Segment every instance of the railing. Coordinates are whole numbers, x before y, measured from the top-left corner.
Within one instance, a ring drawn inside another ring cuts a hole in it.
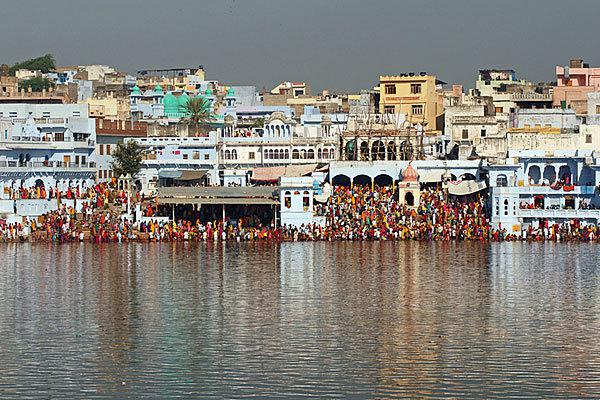
[[[580,209],[520,209],[518,212],[521,217],[528,218],[555,218],[578,219],[600,218],[600,210]]]
[[[8,161],[4,160],[0,162],[0,168],[20,168],[29,169],[33,168],[40,169],[47,169],[58,168],[69,169],[92,168],[96,168],[96,163],[92,162],[85,163],[81,163],[77,164],[73,162],[67,162],[53,161],[43,162],[35,161],[37,162],[30,161],[26,162],[12,161]]]

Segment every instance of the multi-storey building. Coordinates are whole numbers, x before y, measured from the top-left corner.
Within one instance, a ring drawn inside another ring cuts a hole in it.
[[[570,61],[569,66],[556,66],[556,72],[557,84],[553,91],[552,103],[554,107],[567,108],[575,108],[578,114],[583,114],[587,112],[587,97],[588,93],[600,91],[600,68],[591,68],[580,59],[574,59]]]
[[[510,232],[519,233],[530,226],[542,229],[550,224],[568,222],[576,219],[585,224],[596,224],[600,222],[600,196],[598,196],[597,188],[600,181],[600,161],[592,150],[559,150],[553,151],[522,150],[518,151],[509,151],[505,164],[488,165],[490,192],[491,221],[493,228],[504,228]]]
[[[0,134],[0,184],[3,188],[2,196],[9,196],[11,190],[36,186],[57,187],[63,190],[70,186],[84,187],[92,183],[96,174],[96,167],[94,161],[94,154],[96,135],[94,120],[88,117],[88,107],[84,104],[0,104],[0,119],[2,127]]]
[[[410,123],[424,125],[427,131],[436,131],[441,128],[442,124],[438,119],[443,113],[443,100],[440,95],[441,93],[441,82],[436,79],[436,76],[423,72],[416,74],[412,73],[393,76],[380,76],[379,90],[380,94],[379,107],[379,112],[383,114],[404,114]]]

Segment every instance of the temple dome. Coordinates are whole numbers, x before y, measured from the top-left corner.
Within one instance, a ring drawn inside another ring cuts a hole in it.
[[[157,93],[163,93],[163,90],[160,84],[157,84],[154,89],[154,92]]]
[[[204,93],[205,96],[211,96],[212,94],[212,92],[208,87]]]
[[[411,164],[409,162],[409,165],[403,170],[402,175],[402,181],[405,182],[417,182],[418,180],[418,175],[417,171],[413,168]]]
[[[177,97],[176,97],[171,93],[173,92],[170,92],[165,95],[163,100],[164,108],[164,112],[166,115],[171,114],[176,114],[178,111],[178,107],[179,105]]]
[[[178,102],[179,112],[181,113],[185,113],[186,111],[186,106],[190,99],[190,96],[185,92],[178,97]]]
[[[132,88],[132,90],[131,94],[134,95],[139,95],[141,94],[140,89],[137,84]]]
[[[233,87],[230,87],[227,91],[227,96],[233,96],[235,95],[235,91],[234,91]]]

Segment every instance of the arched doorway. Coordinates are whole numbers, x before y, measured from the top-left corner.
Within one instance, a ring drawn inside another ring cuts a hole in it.
[[[35,182],[35,187],[38,188],[43,188],[45,187],[44,183],[41,179],[37,179]]]
[[[369,146],[367,142],[366,141],[362,141],[360,147],[360,157],[359,159],[364,161],[369,160],[370,160]]]
[[[377,175],[374,179],[374,184],[381,187],[384,186],[391,186],[393,182],[393,178],[390,176],[386,174],[379,174],[381,175]]]
[[[413,147],[411,143],[407,141],[404,141],[400,143],[399,150],[399,154],[400,160],[411,160],[413,156]]]
[[[570,167],[567,165],[562,165],[559,169],[558,175],[560,180],[565,184],[569,185],[573,183],[573,181]]]
[[[541,176],[541,172],[539,166],[535,165],[534,165],[529,168],[528,176],[531,184],[536,184],[536,185],[540,183]]]
[[[414,206],[415,201],[414,196],[412,192],[407,192],[405,195],[405,204],[408,206]]]
[[[387,159],[391,161],[396,160],[397,158],[396,146],[394,142],[393,141],[389,141],[387,147]]]
[[[333,177],[332,181],[332,185],[337,186],[344,186],[349,187],[351,184],[351,180],[348,176],[341,174]]]
[[[364,186],[371,185],[371,179],[369,176],[365,175],[359,175],[355,177],[354,177],[353,181],[354,185],[359,185]]]
[[[556,171],[553,165],[548,165],[544,167],[543,175],[544,181],[544,182],[550,185],[554,184],[556,181]]]
[[[376,161],[379,160],[385,160],[385,147],[382,141],[378,140],[374,142],[373,143],[371,149],[372,149],[371,156],[372,156],[372,160]]]

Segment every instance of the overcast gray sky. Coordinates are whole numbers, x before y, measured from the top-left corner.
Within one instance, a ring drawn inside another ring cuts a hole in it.
[[[600,0],[409,0],[44,0],[12,0],[3,2],[3,22],[0,26],[0,62],[11,63],[50,52],[54,54],[59,65],[102,63],[112,65],[129,72],[145,68],[205,65],[208,78],[234,84],[256,84],[259,88],[272,86],[283,80],[308,81],[315,89],[352,90],[370,87],[377,82],[379,74],[427,71],[450,83],[457,82],[472,87],[477,69],[493,67],[514,67],[520,76],[534,81],[553,80],[554,65],[567,63],[570,58],[580,57],[595,65],[600,65]]]

